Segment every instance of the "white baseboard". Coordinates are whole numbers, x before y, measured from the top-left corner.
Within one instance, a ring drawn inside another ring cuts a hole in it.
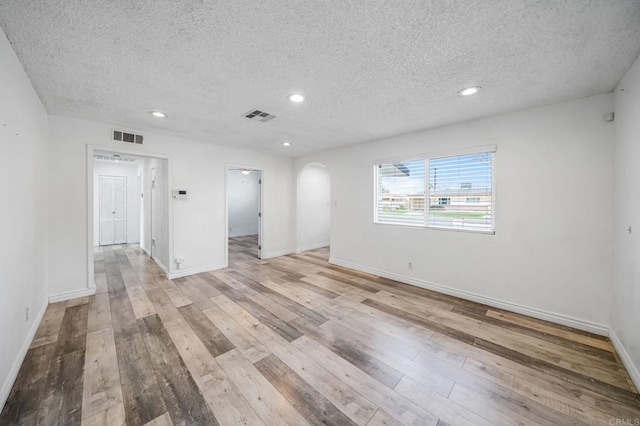
[[[86,289],[75,290],[70,292],[62,293],[57,294],[49,296],[49,302],[51,304],[73,299],[88,296],[92,296],[96,294],[96,288],[84,288]]]
[[[266,259],[278,257],[287,255],[295,253],[295,250],[291,249],[286,249],[288,250],[283,250],[275,252],[262,253],[261,258],[262,259]]]
[[[141,250],[148,256],[151,257],[151,253],[145,248],[141,246],[140,245]]]
[[[45,313],[48,305],[47,301],[45,301],[34,319],[31,327],[18,353],[0,390],[0,412],[2,411],[22,365],[33,340]]]
[[[160,268],[165,274],[168,278],[169,276],[169,272],[167,266],[164,265],[159,259],[155,257],[151,257]]]
[[[609,331],[609,338],[613,346],[618,354],[631,378],[637,390],[640,390],[640,372],[639,368],[635,364],[622,342],[612,328]]]
[[[360,265],[334,258],[330,258],[329,263],[372,274],[404,283],[450,295],[494,307],[563,325],[600,335],[609,336],[609,327],[604,325],[577,318],[570,316],[547,311],[481,295],[474,293],[413,278]]]
[[[201,273],[221,269],[227,266],[223,264],[218,264],[216,265],[206,265],[206,266],[175,271],[169,275],[169,279],[173,279]]]
[[[257,236],[258,232],[256,231],[240,231],[238,232],[230,232],[228,236],[230,238],[240,237],[245,236]]]
[[[296,254],[303,253],[301,252],[327,247],[331,244],[328,242],[322,242],[324,243],[320,243],[306,246],[299,248],[296,250]]]

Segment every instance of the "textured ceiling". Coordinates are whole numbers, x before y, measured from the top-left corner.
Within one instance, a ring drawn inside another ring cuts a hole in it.
[[[329,147],[365,141],[521,108],[611,91],[628,67],[633,63],[640,47],[640,0],[572,0],[348,1],[280,1],[72,0],[0,0],[0,22],[49,112],[117,123],[135,128],[160,130],[226,145],[262,149],[294,156]],[[241,117],[253,107],[278,116],[266,124]],[[483,91],[471,97],[460,97],[455,92],[469,85],[482,85]],[[300,91],[308,97],[303,104],[291,104],[286,95]],[[148,110],[162,110],[170,116],[163,121],[150,117]],[[294,146],[285,149],[279,143],[289,139]]]

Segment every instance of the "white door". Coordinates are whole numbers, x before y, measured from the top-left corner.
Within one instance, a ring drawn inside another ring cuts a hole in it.
[[[99,209],[100,213],[100,245],[121,244],[126,242],[126,191],[127,181],[126,177],[100,176],[100,205]]]
[[[155,202],[155,198],[157,197],[156,192],[155,184],[156,180],[156,168],[152,168],[150,171],[151,191],[150,204],[150,228],[151,232],[150,247],[150,256],[154,259],[155,239],[156,234],[154,226],[155,226],[154,221],[153,214]]]
[[[141,221],[142,207],[142,199],[141,201],[142,193],[142,179],[141,174],[138,174],[136,180],[136,204],[137,202],[136,209],[136,215],[137,231],[136,235],[138,241],[136,242],[143,243],[141,238],[142,234],[141,227],[142,219]]]

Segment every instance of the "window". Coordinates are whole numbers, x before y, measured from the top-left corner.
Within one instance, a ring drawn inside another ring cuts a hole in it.
[[[493,232],[493,197],[493,154],[495,149],[482,152],[444,157],[438,157],[398,162],[381,163],[376,165],[376,194],[375,223],[410,225],[487,232]]]
[[[377,164],[377,185],[378,189],[376,214],[378,222],[383,223],[418,225],[423,225],[426,219],[425,196],[426,170],[424,160],[416,160],[402,162],[382,164]]]

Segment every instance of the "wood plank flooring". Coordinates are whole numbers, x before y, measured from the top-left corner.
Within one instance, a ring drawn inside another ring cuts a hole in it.
[[[256,237],[230,238],[229,268],[170,281],[135,244],[95,249],[96,296],[50,305],[45,315],[0,418],[0,425],[303,425],[307,424],[344,425],[629,425],[640,424],[640,398],[609,340],[603,337],[328,264],[327,248],[263,261],[256,258]]]

